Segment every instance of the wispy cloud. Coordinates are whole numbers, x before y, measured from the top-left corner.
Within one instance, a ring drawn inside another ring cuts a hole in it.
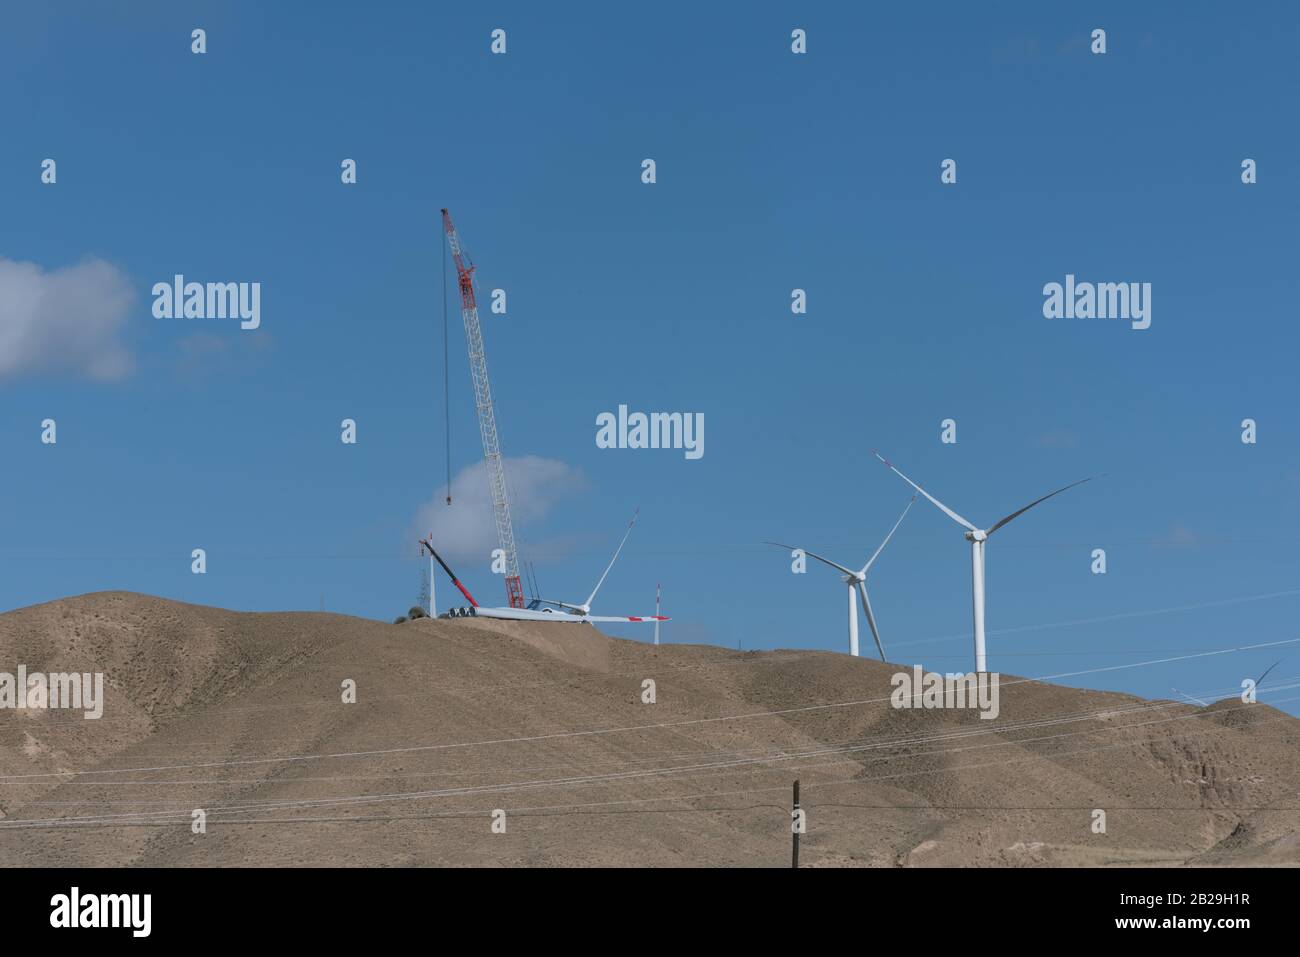
[[[1024,34],[1016,34],[1003,38],[992,51],[992,61],[998,65],[1021,65],[1040,62],[1043,58],[1042,45],[1039,36]]]
[[[254,333],[235,336],[221,336],[208,333],[197,333],[178,339],[175,344],[174,372],[182,381],[194,385],[218,376],[225,378],[246,374],[258,368],[268,357],[272,348],[271,334],[262,329]]]
[[[1079,443],[1078,437],[1075,433],[1062,429],[1052,429],[1038,436],[1036,440],[1038,447],[1056,449],[1073,449],[1078,447]]]
[[[73,266],[48,271],[35,263],[14,261],[0,257],[0,381],[31,374],[54,373],[81,376],[97,381],[117,381],[129,375],[135,367],[135,360],[123,340],[124,325],[135,294],[126,276],[112,264],[93,258]]]
[[[442,554],[452,557],[486,561],[498,542],[485,466],[480,461],[461,471],[453,478],[451,488],[452,505],[445,504],[445,491],[440,489],[433,499],[419,506],[414,519],[414,530],[421,538],[432,530],[434,544]],[[543,519],[560,500],[588,488],[586,480],[580,471],[561,461],[534,456],[505,459],[512,515],[518,536],[520,526]]]
[[[1181,523],[1174,523],[1167,534],[1152,543],[1159,546],[1173,546],[1180,547],[1195,546],[1201,544],[1203,538],[1194,531]]]

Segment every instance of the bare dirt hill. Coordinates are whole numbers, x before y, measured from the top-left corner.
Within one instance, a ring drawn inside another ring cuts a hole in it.
[[[316,613],[239,614],[126,593],[98,593],[0,614],[0,671],[104,672],[107,703],[99,721],[65,710],[0,710],[0,859],[11,865],[788,865],[790,782],[799,777],[808,818],[800,859],[809,866],[1300,864],[1300,722],[1263,704],[1220,703],[1210,708],[1003,679],[1000,717],[990,722],[969,711],[896,710],[889,705],[891,665],[821,652],[740,653],[706,646],[655,646],[611,639],[586,626],[469,620],[387,623]],[[1094,808],[1106,811],[1106,833],[1093,833]],[[206,833],[193,833],[194,811],[206,813]],[[492,833],[495,810],[504,810],[505,833]],[[346,682],[356,682],[356,703],[342,702]],[[655,704],[642,702],[646,680],[654,681]]]

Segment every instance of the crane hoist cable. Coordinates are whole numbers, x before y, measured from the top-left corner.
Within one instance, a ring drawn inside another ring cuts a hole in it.
[[[447,260],[448,256],[446,235],[444,231],[442,246],[442,307],[443,329],[444,387],[445,436],[446,450],[446,504],[451,506],[451,446],[450,423],[449,348],[447,286]]]

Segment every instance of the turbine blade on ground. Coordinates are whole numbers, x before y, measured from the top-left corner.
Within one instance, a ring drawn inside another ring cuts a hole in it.
[[[970,531],[977,531],[976,527],[971,523],[940,502],[896,468],[887,460],[882,457],[876,450],[872,450],[872,454],[876,456],[880,461],[902,478],[918,492],[952,519]]]
[[[595,622],[633,622],[666,621],[671,620],[668,616],[647,615],[645,616],[584,616],[584,620]]]
[[[550,605],[562,609],[567,609],[576,612],[582,612],[581,606],[556,600],[540,599],[540,598],[535,599],[541,604]]]
[[[989,535],[1033,507],[1060,493],[1076,486],[1092,480],[1093,476],[1072,483],[1054,491],[1036,500],[996,522],[986,531]]]

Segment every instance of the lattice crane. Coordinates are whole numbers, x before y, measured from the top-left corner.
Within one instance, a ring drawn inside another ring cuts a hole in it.
[[[505,556],[505,577],[509,607],[524,608],[524,602],[504,471],[476,302],[473,277],[475,267],[464,250],[447,209],[442,209],[443,226],[456,268],[477,411],[498,539]]]

